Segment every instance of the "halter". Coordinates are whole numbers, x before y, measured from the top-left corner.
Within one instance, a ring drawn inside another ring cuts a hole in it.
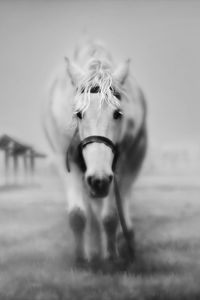
[[[112,166],[112,170],[115,171],[116,165],[118,158],[119,154],[118,145],[115,145],[109,138],[102,136],[97,135],[93,135],[87,137],[80,142],[77,148],[80,161],[80,167],[84,173],[86,170],[86,166],[83,155],[83,150],[88,144],[95,143],[102,143],[104,144],[111,149],[114,155]],[[70,159],[69,155],[70,149],[78,132],[78,129],[76,129],[73,135],[69,146],[66,153],[66,163],[67,171],[69,172],[71,171],[70,166]]]
[[[87,137],[81,141],[78,147],[79,151],[79,154],[82,162],[84,162],[84,160],[82,152],[85,147],[89,144],[94,143],[102,143],[104,144],[111,149],[114,155],[112,166],[112,170],[114,171],[116,166],[116,164],[118,157],[118,146],[114,144],[111,140],[106,137],[97,135],[92,135]],[[83,164],[84,168],[85,170],[86,168],[85,163]]]

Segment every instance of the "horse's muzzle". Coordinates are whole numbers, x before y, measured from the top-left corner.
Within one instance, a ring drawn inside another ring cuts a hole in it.
[[[102,178],[99,178],[95,176],[88,176],[86,180],[87,180],[88,185],[90,189],[90,193],[92,197],[96,198],[100,198],[105,197],[108,195],[110,185],[112,181],[113,177],[114,176],[110,175]]]

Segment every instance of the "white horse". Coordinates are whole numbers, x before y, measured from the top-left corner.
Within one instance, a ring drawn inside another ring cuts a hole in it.
[[[132,185],[142,163],[146,150],[146,108],[144,96],[139,86],[129,73],[129,59],[116,67],[109,52],[99,42],[91,41],[78,47],[75,51],[73,60],[66,59],[66,67],[56,75],[50,86],[48,98],[46,104],[44,117],[45,131],[49,141],[56,155],[61,177],[64,183],[66,196],[67,208],[69,216],[69,224],[74,235],[76,260],[90,259],[106,257],[114,259],[124,251],[125,244],[123,235],[120,229],[118,213],[115,200],[114,176],[121,194],[122,206],[127,226],[131,237],[132,225],[130,211],[131,194]]]

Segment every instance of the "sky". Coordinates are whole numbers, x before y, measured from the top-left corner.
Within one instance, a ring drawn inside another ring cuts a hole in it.
[[[74,47],[85,31],[92,37],[97,37],[104,41],[118,62],[131,57],[131,70],[143,89],[147,99],[149,140],[153,143],[161,144],[166,143],[183,143],[200,142],[200,1],[163,1],[155,0],[141,1],[133,0],[69,1],[38,1],[13,1],[0,1],[0,134],[7,133],[42,150],[46,149],[47,145],[41,124],[41,111],[46,83],[57,65],[64,62],[64,56],[71,56]]]

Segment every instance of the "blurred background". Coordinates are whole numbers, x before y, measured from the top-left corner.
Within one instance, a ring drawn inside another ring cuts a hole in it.
[[[61,299],[171,299],[200,299],[200,249],[199,223],[200,207],[200,35],[200,1],[132,0],[40,0],[0,0],[0,278],[0,299],[40,300]],[[132,276],[95,276],[88,272],[70,271],[73,266],[73,240],[67,224],[64,193],[48,157],[49,149],[43,132],[41,118],[46,85],[57,66],[64,63],[64,56],[71,56],[77,41],[81,39],[84,33],[91,37],[102,39],[118,62],[131,57],[131,70],[141,86],[147,98],[149,146],[148,154],[140,177],[135,186],[133,197],[132,215],[136,235],[136,257],[132,271]]]

